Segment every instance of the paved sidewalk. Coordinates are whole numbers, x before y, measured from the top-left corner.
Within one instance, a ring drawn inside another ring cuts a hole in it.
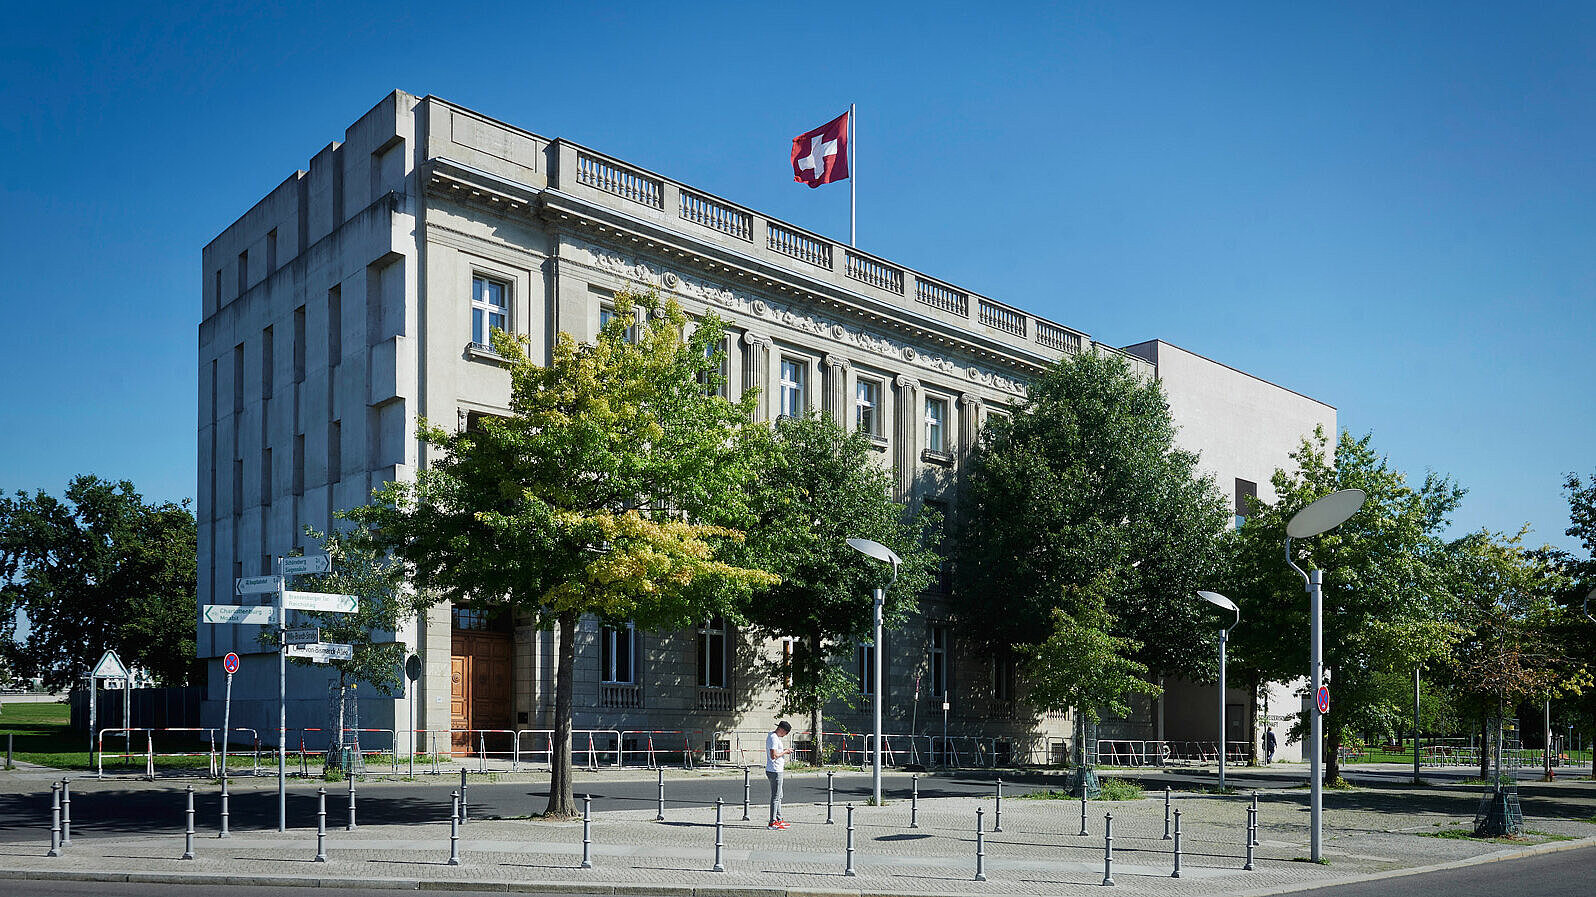
[[[1365,876],[1521,853],[1526,845],[1423,836],[1470,825],[1472,815],[1454,812],[1477,800],[1477,789],[1372,789],[1327,793],[1326,866],[1297,861],[1307,854],[1307,793],[1290,788],[1260,795],[1260,835],[1252,872],[1243,871],[1247,797],[1177,793],[1173,804],[1182,811],[1183,878],[1172,879],[1172,841],[1165,841],[1163,793],[1136,802],[1089,802],[1086,836],[1081,836],[1080,802],[1004,798],[1001,833],[993,831],[995,803],[989,798],[957,797],[920,801],[917,828],[909,828],[910,802],[896,799],[883,808],[855,807],[856,877],[845,876],[846,809],[839,805],[829,826],[824,805],[790,805],[788,831],[766,831],[757,804],[743,823],[740,803],[724,807],[724,873],[714,873],[714,808],[672,809],[662,824],[651,810],[614,810],[594,815],[591,869],[581,870],[582,824],[510,819],[473,820],[461,828],[461,866],[449,866],[448,806],[417,805],[422,824],[367,826],[346,833],[341,792],[328,794],[327,863],[315,863],[314,819],[294,819],[291,832],[236,831],[229,840],[216,839],[213,819],[198,822],[195,860],[180,860],[185,840],[180,826],[133,837],[95,836],[91,820],[75,819],[73,843],[60,858],[47,858],[48,830],[36,839],[0,845],[0,877],[56,875],[112,880],[249,882],[266,884],[561,890],[569,892],[682,894],[693,893],[1071,894],[1100,893],[1104,875],[1104,812],[1114,813],[1113,879],[1120,889],[1152,894],[1275,893]],[[1549,809],[1569,803],[1561,792],[1526,791],[1527,826],[1547,851],[1591,842],[1596,823],[1533,816],[1537,800]],[[985,882],[974,881],[976,809],[985,810]],[[1589,783],[1562,788],[1596,791]],[[1580,841],[1546,841],[1551,835]]]

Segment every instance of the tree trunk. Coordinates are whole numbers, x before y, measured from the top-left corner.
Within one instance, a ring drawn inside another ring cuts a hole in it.
[[[1328,714],[1325,716],[1324,735],[1324,784],[1331,785],[1340,780],[1339,750],[1342,744],[1341,725],[1332,725],[1332,716]]]
[[[552,737],[553,743],[549,800],[545,813],[546,817],[565,818],[576,816],[573,791],[572,746],[575,642],[578,617],[573,611],[559,615],[557,629],[559,642],[557,660],[555,714]]]
[[[1481,711],[1480,720],[1480,736],[1479,745],[1480,773],[1479,777],[1481,781],[1487,780],[1490,768],[1490,757],[1488,729],[1488,715],[1485,711]]]

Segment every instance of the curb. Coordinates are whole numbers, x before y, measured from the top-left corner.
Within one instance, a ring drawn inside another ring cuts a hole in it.
[[[161,884],[199,884],[268,887],[386,889],[420,891],[474,891],[516,893],[559,893],[593,895],[648,895],[652,897],[903,897],[913,892],[874,892],[823,889],[585,883],[565,881],[494,881],[346,878],[232,875],[216,873],[162,873],[0,869],[0,881],[18,880]],[[1303,892],[1344,885],[1389,880],[1596,846],[1596,836],[1572,841],[1560,841],[1488,854],[1445,863],[1237,892],[1235,897],[1256,897]]]

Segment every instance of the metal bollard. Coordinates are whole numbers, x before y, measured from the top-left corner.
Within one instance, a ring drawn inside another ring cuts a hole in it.
[[[1002,791],[1003,783],[1001,778],[997,778],[996,783],[995,811],[994,818],[994,832],[998,833],[1002,832],[1001,821],[1001,811]]]
[[[724,872],[725,868],[722,861],[723,843],[723,825],[722,821],[723,799],[717,796],[716,803],[715,840],[715,848],[713,872]]]
[[[911,817],[909,827],[910,829],[918,828],[917,815],[918,778],[917,774],[912,776],[911,809]]]
[[[663,769],[657,770],[657,810],[656,821],[664,821],[665,793],[663,778]]]
[[[1164,829],[1163,840],[1170,840],[1171,836],[1170,828],[1171,820],[1171,788],[1166,784],[1164,806]]]
[[[224,767],[224,773],[222,779],[220,802],[220,828],[217,837],[221,839],[230,838],[229,826],[230,822],[230,798],[227,778]]]
[[[749,809],[750,799],[750,769],[745,765],[743,769],[744,775],[742,811],[742,821],[750,821]]]
[[[62,813],[62,834],[61,845],[63,848],[72,844],[71,833],[71,812],[70,779],[64,777],[61,781]]]
[[[1104,864],[1104,878],[1101,885],[1108,886],[1115,885],[1112,875],[1112,813],[1108,811],[1105,815],[1105,830],[1104,841],[1105,845]]]
[[[348,819],[346,827],[346,831],[356,831],[356,798],[355,781],[352,774],[348,781],[348,803],[347,807]]]
[[[1173,837],[1174,845],[1174,870],[1171,877],[1176,878],[1181,878],[1181,828],[1180,819],[1181,811],[1178,809],[1174,809],[1174,833]]]
[[[591,794],[584,796],[583,823],[583,852],[582,861],[579,868],[586,869],[592,868],[590,849],[591,845]]]
[[[61,857],[61,815],[60,782],[52,783],[51,836],[51,845],[47,857]]]
[[[1255,847],[1260,845],[1257,834],[1258,826],[1257,820],[1259,811],[1258,792],[1255,791],[1253,795],[1250,824],[1251,828],[1250,843]]]
[[[6,768],[9,769],[13,766],[13,741],[14,733],[7,733],[6,763]]]
[[[984,839],[983,808],[977,808],[976,813],[976,866],[975,881],[987,881],[984,871]]]
[[[326,789],[322,786],[318,791],[317,851],[314,861],[323,863],[327,861],[325,850],[326,822]]]
[[[1246,808],[1246,865],[1243,865],[1242,871],[1253,871],[1253,848],[1259,841],[1253,841],[1253,808]]]
[[[1080,829],[1079,836],[1086,836],[1089,834],[1087,824],[1087,790],[1083,781],[1082,786],[1080,817]]]
[[[485,774],[486,772],[486,762],[487,754],[485,744],[485,732],[479,732],[479,772]]]
[[[834,781],[834,772],[828,770],[827,775],[827,801],[826,805],[827,813],[825,824],[829,825],[834,824],[833,815]]]
[[[447,865],[460,865],[458,848],[459,836],[459,826],[463,809],[462,797],[459,791],[452,793],[453,804],[450,822],[450,855],[447,861]]]
[[[186,813],[185,849],[182,860],[194,860],[194,816],[195,812],[194,805],[194,789],[191,785],[186,787],[187,800]]]
[[[856,875],[854,867],[854,838],[853,807],[850,802],[846,807],[846,863],[844,875],[851,878]]]
[[[468,819],[468,796],[466,771],[462,766],[460,788],[458,793],[459,799],[459,803],[457,815],[461,825],[465,824]]]

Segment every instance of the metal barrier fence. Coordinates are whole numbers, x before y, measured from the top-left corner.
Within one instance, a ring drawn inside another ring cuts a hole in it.
[[[1220,744],[1216,741],[1177,741],[1098,739],[1097,762],[1099,766],[1135,767],[1218,763]],[[1244,763],[1248,760],[1249,742],[1225,742],[1226,763]]]
[[[156,758],[206,758],[206,774],[213,777],[219,774],[222,751],[218,746],[217,735],[219,728],[176,727],[172,728],[105,728],[96,732],[96,778],[105,778],[105,757],[130,761],[137,757],[143,760],[143,776],[153,781],[155,777]],[[156,750],[156,733],[173,734],[180,738],[184,732],[202,741],[208,738],[208,746],[203,750]],[[232,733],[249,733],[248,747],[236,751],[237,756],[252,756],[251,775],[260,775],[260,740],[256,730],[242,727],[233,727]],[[107,733],[123,736],[126,740],[123,751],[105,751],[104,740]],[[144,751],[135,753],[132,748],[133,733],[144,733]],[[234,739],[227,739],[229,757],[236,754],[230,743]]]
[[[396,730],[380,728],[344,728],[339,743],[339,749],[345,749],[351,744],[356,748],[363,769],[369,758],[389,757],[388,765],[393,772],[398,770],[398,747]],[[330,740],[323,742],[323,747],[316,747],[317,740],[311,733],[329,734],[331,730],[319,727],[291,727],[286,730],[285,740],[290,747],[290,752],[296,754],[300,767],[301,775],[310,776],[310,758],[317,757],[325,758],[333,746]],[[361,744],[362,734],[385,734],[387,738],[386,746],[369,746]],[[352,740],[347,737],[352,734],[356,737]],[[293,733],[298,733],[297,740]],[[297,741],[297,748],[292,747]]]

